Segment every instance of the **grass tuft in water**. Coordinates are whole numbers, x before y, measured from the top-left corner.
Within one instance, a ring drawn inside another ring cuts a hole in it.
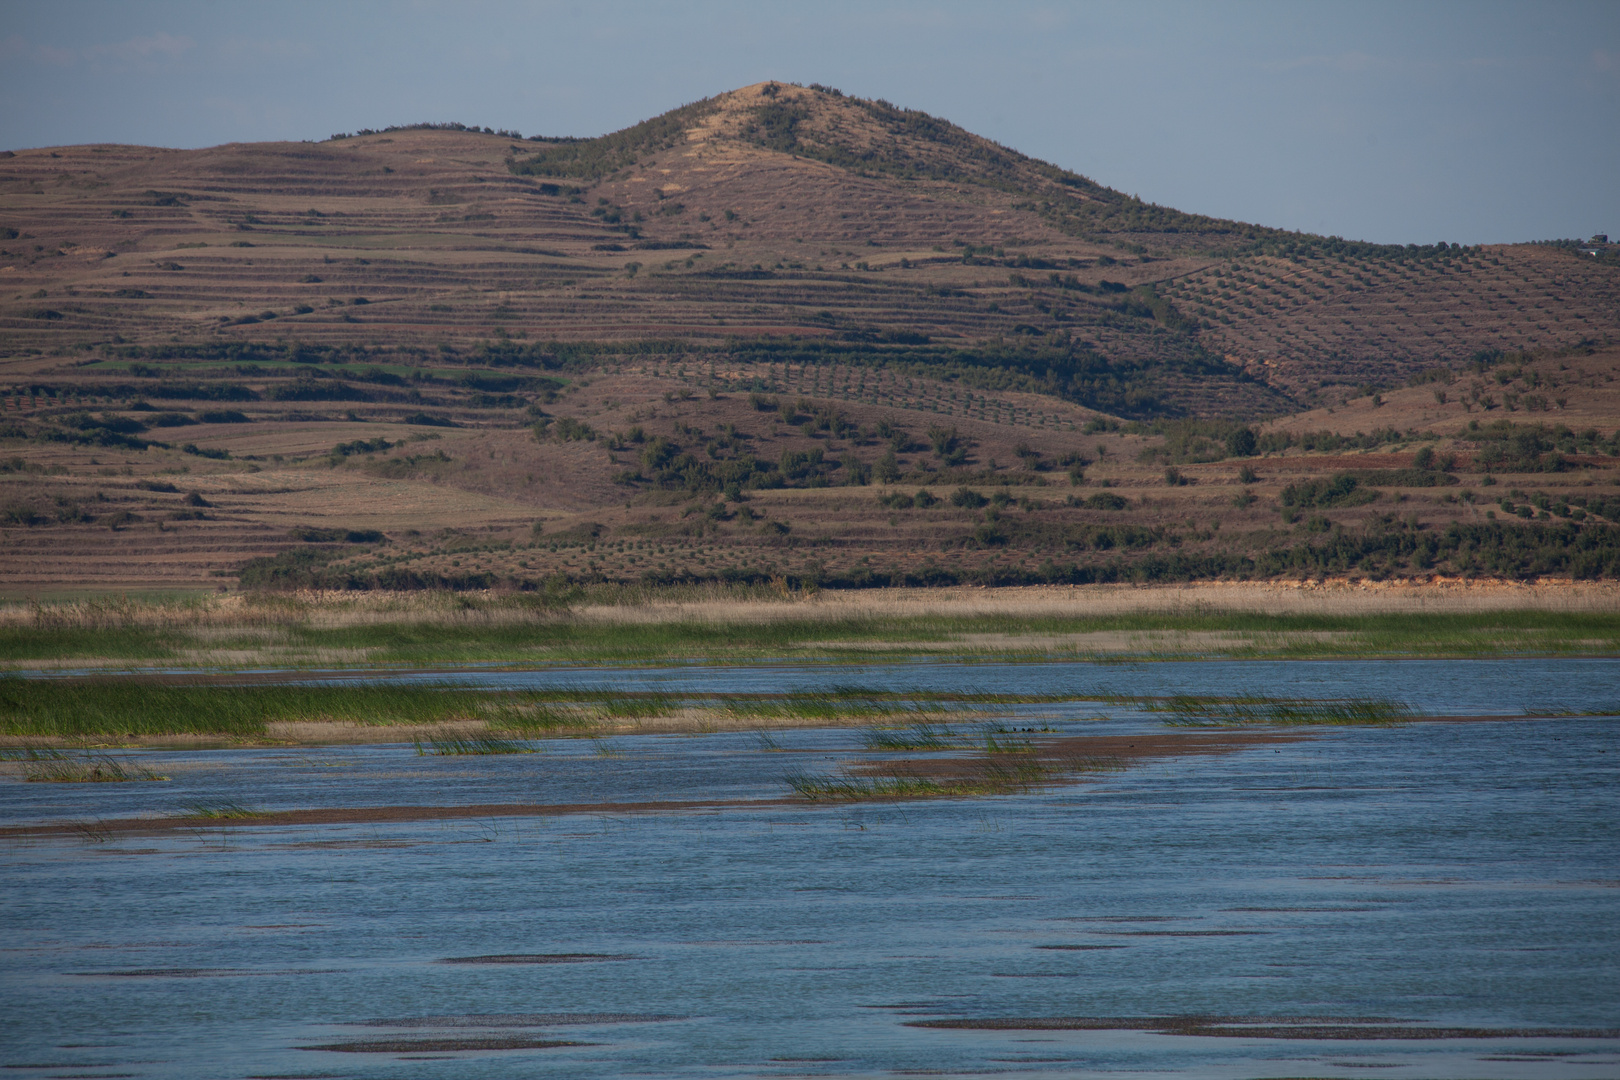
[[[27,746],[0,747],[0,761],[25,761],[32,762],[63,759],[67,756],[63,751],[52,748],[42,748]]]
[[[843,802],[926,799],[997,795],[1028,792],[1053,778],[1053,772],[1036,762],[1026,762],[1010,767],[976,769],[967,774],[941,777],[897,775],[867,778],[814,776],[795,773],[785,778],[795,793],[811,801],[838,801]]]
[[[138,781],[168,781],[169,777],[106,755],[89,755],[79,756],[48,749],[24,748],[23,753],[12,753],[5,756],[33,763],[35,767],[24,773],[24,780],[30,782],[73,783],[114,783]]]
[[[960,737],[945,727],[926,723],[919,723],[899,731],[871,728],[863,732],[862,739],[866,749],[881,751],[933,749],[949,749],[959,745]]]
[[[1403,703],[1385,699],[1362,698],[1335,700],[1264,698],[1228,698],[1175,696],[1146,707],[1168,713],[1165,723],[1177,726],[1305,725],[1393,726],[1414,720],[1414,712]]]
[[[941,798],[1003,793],[1015,790],[1028,790],[1028,784],[1021,788],[997,786],[993,788],[975,780],[916,777],[888,777],[866,778],[815,776],[808,774],[791,774],[784,778],[796,794],[812,802],[825,801],[846,802]]]
[[[488,736],[466,735],[455,733],[442,733],[429,736],[425,741],[419,738],[413,741],[418,756],[472,756],[534,753],[536,748],[524,742]]]
[[[1010,758],[986,758],[960,762],[953,771],[940,775],[912,775],[896,770],[892,775],[871,777],[821,776],[795,772],[783,778],[796,794],[812,802],[827,801],[848,802],[952,798],[1022,793],[1083,774],[1123,771],[1124,765],[1118,758],[1080,757],[1042,759],[1033,752]]]
[[[809,722],[843,723],[853,718],[868,718],[882,722],[937,709],[935,703],[923,701],[882,700],[868,694],[859,695],[835,692],[792,693],[778,696],[726,695],[719,699],[726,713],[734,719],[770,719],[800,723]]]
[[[190,804],[182,816],[186,818],[203,821],[212,820],[236,820],[256,818],[262,816],[262,812],[248,808],[239,803],[228,801],[212,804]]]
[[[1034,746],[1028,740],[1012,736],[1006,731],[987,727],[984,733],[984,751],[988,754],[1027,754],[1034,752]]]

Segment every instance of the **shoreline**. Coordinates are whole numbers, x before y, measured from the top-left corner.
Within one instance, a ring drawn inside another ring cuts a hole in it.
[[[1210,611],[1328,614],[1518,610],[1620,612],[1620,582],[1545,578],[1530,580],[1433,576],[1421,579],[1328,578],[1324,579],[1133,584],[900,587],[771,592],[704,585],[648,590],[618,590],[619,598],[549,606],[536,603],[531,594],[506,590],[394,591],[301,590],[144,596],[125,591],[40,600],[25,595],[0,598],[0,626],[73,619],[75,613],[94,610],[117,621],[139,620],[143,611],[163,623],[188,615],[272,617],[279,613],[325,611],[379,616],[501,610],[530,618],[547,616],[606,622],[656,622],[753,614],[773,619],[872,613],[926,615],[1009,611],[1065,615],[1168,614]]]
[[[765,663],[942,661],[1008,663],[1078,660],[1109,662],[1215,659],[1442,658],[1525,656],[1620,656],[1620,583],[1547,580],[1531,583],[1437,579],[1423,582],[1348,579],[1289,583],[1257,582],[1169,586],[1100,585],[919,588],[780,594],[698,587],[647,592],[587,594],[566,607],[526,593],[232,593],[191,600],[143,601],[123,597],[0,607],[0,673],[81,669],[84,674],[190,669],[200,681],[231,672],[595,668]]]
[[[831,619],[867,613],[896,616],[999,614],[1085,616],[1136,614],[1215,614],[1221,612],[1268,614],[1386,614],[1412,611],[1435,613],[1524,610],[1566,612],[1620,612],[1620,582],[1577,582],[1563,578],[1523,582],[1493,579],[1370,580],[1346,578],[1320,581],[1191,583],[1180,585],[1100,585],[962,586],[823,591],[779,600],[655,600],[637,605],[586,605],[573,609],[577,618],[607,622],[678,621],[753,613],[770,618],[802,618],[815,615]]]

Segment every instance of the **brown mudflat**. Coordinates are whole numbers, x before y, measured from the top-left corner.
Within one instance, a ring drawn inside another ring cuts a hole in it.
[[[177,817],[104,819],[93,822],[62,822],[0,829],[0,836],[20,837],[74,835],[113,836],[248,827],[299,826],[374,823],[392,823],[506,817],[542,817],[598,813],[678,812],[797,805],[797,800],[777,799],[773,800],[701,800],[554,804],[487,804],[452,806],[389,806],[320,808],[252,813],[240,816],[216,818]]]
[[[604,1012],[590,1013],[459,1014],[375,1019],[348,1026],[376,1028],[421,1029],[453,1028],[495,1029],[499,1028],[654,1023],[685,1019],[675,1015]]]
[[[619,954],[583,953],[549,953],[545,954],[498,954],[477,956],[445,958],[436,962],[443,964],[472,965],[531,965],[588,963],[633,960],[635,956]]]
[[[1187,1036],[1305,1040],[1451,1040],[1545,1038],[1615,1039],[1620,1036],[1620,1029],[1572,1028],[1424,1026],[1420,1024],[1393,1022],[1385,1018],[1194,1016],[1169,1016],[1161,1017],[1019,1017],[923,1020],[905,1022],[910,1027],[956,1030],[990,1030],[1037,1031],[1080,1030],[1114,1031],[1133,1030]]]
[[[1125,768],[1139,761],[1158,758],[1229,753],[1256,746],[1294,742],[1314,737],[1311,732],[1298,730],[1257,730],[1183,731],[1137,735],[1043,737],[1012,734],[998,737],[1007,745],[1003,752],[874,761],[851,766],[846,771],[851,777],[933,780],[948,784],[970,782],[983,776],[987,769],[1025,767],[1043,772],[1047,779]]]
[[[515,1036],[442,1038],[409,1038],[366,1040],[324,1044],[298,1047],[303,1050],[348,1053],[404,1054],[541,1049],[594,1045],[576,1041]]]
[[[332,974],[336,969],[249,969],[227,968],[171,968],[143,968],[79,972],[73,973],[84,977],[105,978],[161,978],[184,979],[254,977],[317,974]]]

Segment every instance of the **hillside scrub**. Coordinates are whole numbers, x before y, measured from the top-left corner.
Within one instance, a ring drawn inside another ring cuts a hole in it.
[[[1162,526],[1114,525],[1059,525],[1002,517],[976,525],[959,543],[970,549],[1006,545],[1068,552],[1065,562],[1050,558],[1034,568],[989,563],[954,567],[929,564],[904,571],[864,565],[849,570],[773,570],[725,567],[705,574],[692,569],[640,572],[635,580],[650,586],[779,584],[786,589],[859,589],[893,587],[1069,585],[1283,579],[1364,574],[1376,577],[1430,573],[1520,579],[1556,576],[1581,580],[1620,579],[1620,526],[1587,521],[1453,523],[1443,528],[1420,528],[1387,516],[1361,531],[1330,526],[1325,536],[1255,553],[1219,548],[1185,550],[1182,537]],[[346,556],[337,547],[307,547],[249,561],[238,573],[244,587],[291,590],[514,590],[553,605],[573,586],[611,580],[600,572],[539,578],[483,571],[447,573],[390,567],[379,570],[337,565]],[[1341,506],[1376,495],[1346,479],[1296,486],[1294,506]],[[981,494],[962,487],[951,498],[952,505],[970,510],[986,505]]]
[[[13,365],[0,393],[0,489],[8,590],[275,588],[325,582],[355,596],[394,588],[432,595],[702,582],[794,591],[912,581],[1265,579],[1296,546],[1371,578],[1555,567],[1607,575],[1602,530],[1613,525],[1620,384],[1620,279],[1609,264],[1545,245],[1371,245],[1189,215],[1113,191],[915,110],[821,88],[762,82],[599,139],[537,138],[456,123],[361,131],[337,142],[162,153],[113,144],[20,151],[0,162],[5,227],[33,241],[14,245],[16,286],[0,307]],[[1377,558],[1345,548],[1496,523],[1575,537],[1563,563],[1540,555],[1542,542],[1485,535],[1422,569],[1396,545]],[[287,170],[308,178],[309,199],[287,201]],[[952,505],[964,487],[986,504]]]

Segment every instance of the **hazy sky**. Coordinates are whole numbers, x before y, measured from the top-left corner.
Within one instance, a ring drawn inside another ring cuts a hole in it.
[[[1160,204],[1242,220],[1384,242],[1510,241],[1620,233],[1620,3],[1084,3],[693,0],[683,3],[323,0],[319,2],[0,0],[0,148],[110,141],[193,147],[236,141],[317,139],[362,127],[445,119],[544,134],[593,135],[625,126],[679,104],[764,79],[817,82],[936,114],[999,142]]]

